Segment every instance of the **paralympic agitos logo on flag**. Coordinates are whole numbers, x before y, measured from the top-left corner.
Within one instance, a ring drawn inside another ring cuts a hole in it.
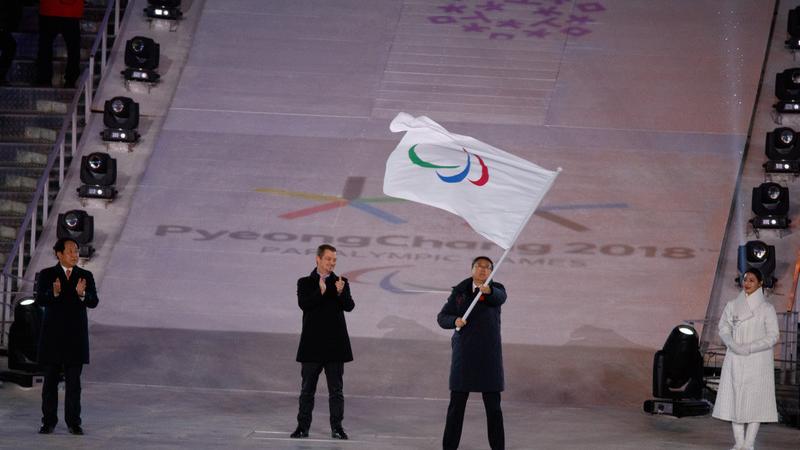
[[[436,169],[436,174],[440,180],[446,183],[457,183],[461,182],[465,179],[476,186],[484,186],[489,180],[489,169],[480,156],[472,154],[462,147],[463,152],[466,154],[466,162],[463,169],[456,173],[451,175],[443,175],[439,170],[459,169],[461,165],[442,165],[436,164],[423,160],[417,153],[416,148],[418,144],[415,144],[409,148],[408,155],[412,163],[423,168]],[[471,161],[474,156],[480,165],[481,169],[481,176],[477,179],[467,179],[471,169]]]

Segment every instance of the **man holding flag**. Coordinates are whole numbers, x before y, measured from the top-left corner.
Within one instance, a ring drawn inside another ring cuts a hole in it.
[[[480,256],[472,261],[472,276],[462,281],[454,287],[450,296],[437,317],[439,325],[445,329],[460,328],[453,335],[451,340],[452,354],[449,387],[451,392],[443,438],[443,450],[455,450],[459,445],[467,400],[470,392],[481,392],[486,413],[489,443],[492,450],[505,449],[503,417],[500,402],[500,393],[504,388],[504,381],[500,324],[501,306],[506,302],[506,293],[503,285],[494,281],[486,282],[494,266],[488,257]],[[468,322],[463,317],[473,297],[479,293],[480,297]]]
[[[384,181],[384,194],[436,207],[460,216],[477,232],[505,250],[495,266],[488,257],[480,256],[472,262],[472,276],[454,287],[451,296],[437,318],[442,328],[455,328],[450,381],[451,398],[443,440],[444,449],[457,448],[460,438],[465,404],[470,391],[482,392],[486,408],[490,442],[492,450],[504,448],[504,434],[499,392],[504,388],[500,336],[500,307],[506,300],[505,287],[491,280],[561,170],[551,171],[471,137],[452,133],[428,117],[416,117],[400,112],[390,124],[390,131],[406,133],[387,160]],[[467,318],[474,309],[476,317],[468,323]],[[469,296],[475,294],[470,304]]]

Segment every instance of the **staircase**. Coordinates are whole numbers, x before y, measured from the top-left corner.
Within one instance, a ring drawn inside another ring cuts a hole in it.
[[[38,44],[38,2],[30,0],[25,3],[21,24],[14,36],[17,42],[17,54],[7,76],[8,85],[0,86],[0,268],[6,262],[29,204],[32,200],[59,131],[68,119],[67,112],[77,90],[62,88],[66,59],[66,48],[60,36],[54,42],[53,87],[40,87],[34,85],[36,74],[35,63]],[[106,0],[88,0],[81,26],[82,36],[81,71],[88,67],[89,54],[106,10]],[[52,205],[58,190],[58,165],[49,173],[48,205]],[[78,108],[78,123],[75,143],[79,141],[85,122],[85,109],[82,100]],[[72,141],[71,129],[65,140],[65,167],[69,167]],[[107,46],[109,50],[113,45],[113,30]],[[100,79],[98,74],[93,81],[95,88]],[[37,235],[41,228],[41,223],[37,225]],[[95,74],[101,73],[96,69]]]

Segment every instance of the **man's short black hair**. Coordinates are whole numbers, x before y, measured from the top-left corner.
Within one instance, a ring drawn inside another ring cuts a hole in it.
[[[326,250],[329,251],[336,253],[336,248],[331,245],[327,244],[323,244],[318,247],[316,255],[319,257],[322,257]]]
[[[475,258],[474,258],[471,265],[472,269],[478,261],[481,260],[486,260],[490,265],[490,269],[493,269],[493,262],[489,257],[485,256],[479,256]]]
[[[75,239],[67,237],[63,237],[65,238],[59,238],[56,242],[53,247],[53,250],[57,253],[61,253],[65,250],[65,246],[66,242],[73,242],[76,246],[76,247],[80,248],[79,244]]]

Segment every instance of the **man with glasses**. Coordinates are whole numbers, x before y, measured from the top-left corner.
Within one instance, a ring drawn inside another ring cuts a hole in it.
[[[500,401],[500,393],[504,388],[504,381],[500,327],[501,305],[507,300],[504,285],[493,281],[485,283],[494,268],[491,259],[485,256],[478,256],[472,261],[471,276],[455,286],[437,318],[439,325],[445,329],[456,329],[451,340],[452,355],[449,385],[451,392],[443,438],[443,450],[453,450],[459,447],[466,404],[470,392],[481,392],[486,413],[489,443],[492,450],[501,450],[505,448],[503,419]],[[462,319],[464,314],[480,290],[480,298],[467,320]]]

